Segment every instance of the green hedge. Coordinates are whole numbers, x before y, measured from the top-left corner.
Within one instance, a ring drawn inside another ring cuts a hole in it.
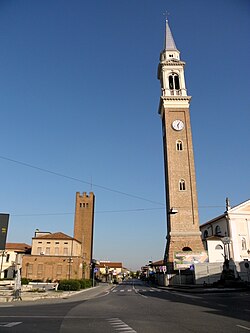
[[[92,287],[92,280],[88,279],[82,279],[78,281],[80,282],[80,288],[83,289],[89,288]]]
[[[79,281],[80,280],[76,280],[70,279],[72,280],[61,280],[59,283],[58,290],[71,291],[76,291],[80,290],[81,285]]]
[[[90,279],[81,279],[79,280],[71,279],[69,280],[61,280],[59,283],[58,290],[60,290],[69,291],[67,290],[76,291],[82,289],[84,289],[92,287],[92,280]]]

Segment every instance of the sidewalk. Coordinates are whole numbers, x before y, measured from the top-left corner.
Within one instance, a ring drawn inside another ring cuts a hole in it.
[[[172,291],[184,292],[189,293],[216,293],[231,292],[235,292],[250,291],[250,287],[249,286],[241,287],[217,287],[211,286],[193,285],[175,285],[171,286],[156,286],[157,288]]]
[[[76,295],[82,293],[89,291],[94,290],[100,289],[100,293],[107,290],[111,288],[113,286],[101,284],[100,285],[90,288],[83,289],[78,291],[56,291],[50,290],[52,291],[39,292],[25,291],[21,292],[21,296],[22,301],[33,301],[43,299],[65,299]],[[5,292],[1,292],[0,297],[0,303],[10,302],[21,301],[21,300],[17,300],[13,299],[13,290],[10,290]]]

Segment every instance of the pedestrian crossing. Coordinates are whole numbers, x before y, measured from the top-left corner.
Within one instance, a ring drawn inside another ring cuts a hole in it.
[[[138,293],[145,292],[162,292],[162,290],[152,288],[150,289],[139,289],[135,288],[133,289],[114,289],[113,288],[112,293],[127,293],[127,292],[129,293],[134,292]]]

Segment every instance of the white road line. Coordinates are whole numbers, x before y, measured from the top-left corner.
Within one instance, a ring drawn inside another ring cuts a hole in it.
[[[111,319],[107,319],[107,320],[115,331],[123,332],[136,333],[136,331],[134,330],[128,325],[118,318],[109,318]]]
[[[237,327],[245,329],[250,331],[250,328],[248,327],[247,327],[240,325],[236,325]]]
[[[5,323],[7,322],[1,323],[0,321],[0,327],[8,327],[9,328],[20,324],[23,322],[15,322]]]

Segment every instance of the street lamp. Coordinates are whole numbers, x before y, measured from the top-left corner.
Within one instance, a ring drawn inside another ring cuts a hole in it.
[[[71,265],[73,262],[73,260],[71,256],[69,259],[68,257],[69,269],[69,275],[68,273],[69,276],[69,280],[71,277]]]
[[[3,260],[7,253],[7,251],[3,250],[1,254],[1,262],[0,275],[0,279],[2,274]]]

